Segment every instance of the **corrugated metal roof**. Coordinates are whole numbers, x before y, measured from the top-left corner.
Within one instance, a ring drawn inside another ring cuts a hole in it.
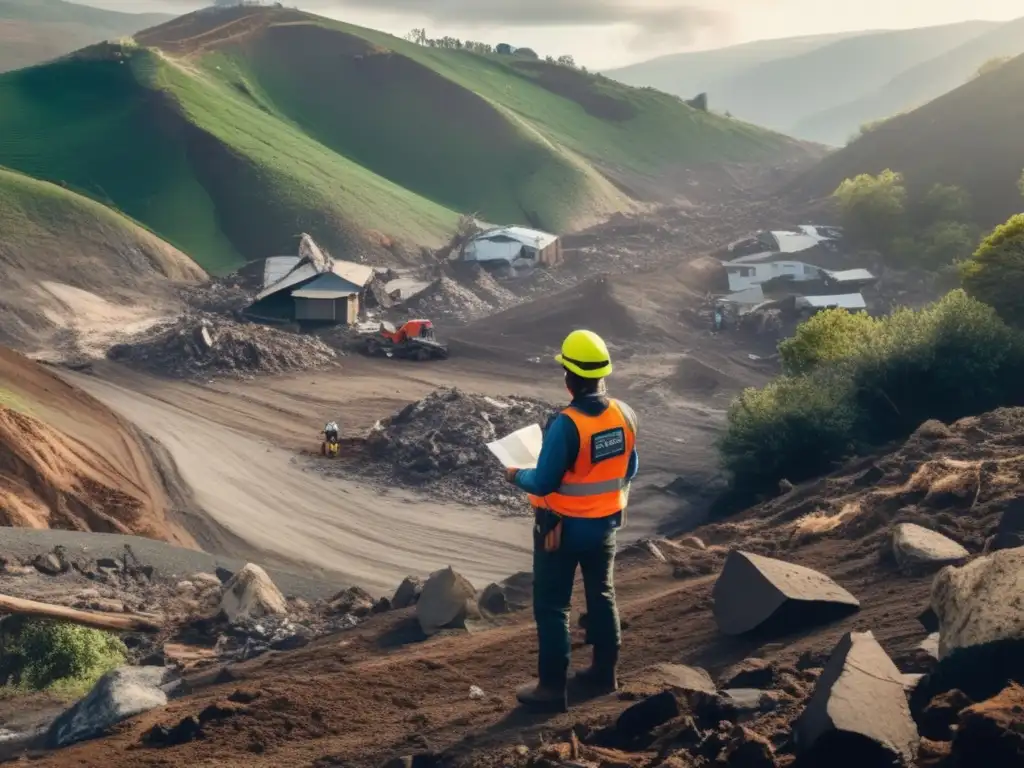
[[[866,303],[863,297],[859,292],[854,294],[815,296],[805,296],[797,299],[798,303],[804,303],[808,306],[816,308],[824,308],[837,307],[847,309],[866,309]]]
[[[821,238],[798,232],[780,231],[773,231],[772,234],[778,244],[780,252],[785,253],[795,253],[813,248],[821,242]]]
[[[342,289],[299,289],[291,293],[292,298],[332,300],[349,296],[357,295],[359,291]]]
[[[839,271],[827,271],[827,274],[833,279],[840,282],[847,281],[875,280],[875,276],[867,269],[859,268]]]
[[[348,261],[340,261],[336,260],[333,264],[332,272],[342,278],[353,284],[360,286],[364,286],[371,280],[374,275],[374,271],[373,267],[368,266]]]
[[[264,275],[262,285],[265,288],[273,284],[281,279],[299,263],[301,257],[295,256],[276,256],[265,259]]]
[[[541,231],[518,226],[510,226],[486,231],[477,236],[474,240],[484,240],[499,236],[504,236],[540,250],[546,248],[558,240],[558,236]]]
[[[255,301],[259,301],[269,296],[313,278],[317,276],[318,272],[313,264],[306,263],[294,269],[282,278],[276,282],[267,287],[256,296]]]

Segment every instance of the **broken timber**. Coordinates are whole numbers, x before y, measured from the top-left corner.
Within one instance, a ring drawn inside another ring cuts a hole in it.
[[[131,631],[152,632],[159,631],[162,627],[162,622],[157,618],[132,614],[114,614],[79,610],[0,594],[0,613],[5,613],[60,620],[94,628],[113,631]]]

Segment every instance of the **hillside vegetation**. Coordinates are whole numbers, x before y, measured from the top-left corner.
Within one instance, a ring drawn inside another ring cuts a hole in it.
[[[901,173],[911,195],[919,196],[935,184],[954,185],[965,191],[973,202],[973,221],[987,228],[999,223],[1021,210],[1019,182],[1024,164],[1024,133],[1020,128],[1024,119],[1024,55],[914,111],[888,120],[841,150],[827,157],[799,181],[796,191],[824,197],[831,194],[845,179],[864,174],[877,174],[887,169]]]
[[[816,37],[756,43],[724,49],[662,58],[607,73],[612,77],[633,85],[649,85],[688,97],[700,90],[708,92],[712,108],[802,139],[843,146],[864,124],[912,109],[964,83],[991,57],[1024,53],[1022,21],[1004,23],[975,21],[912,30],[863,32],[831,37]]]
[[[782,136],[696,110],[668,95],[625,87],[575,70],[535,61],[423,47],[397,38],[287,9],[237,8],[194,13],[135,36],[134,44],[97,46],[55,63],[0,76],[0,163],[40,178],[63,183],[133,217],[214,272],[228,271],[246,260],[293,250],[295,234],[306,230],[338,254],[394,247],[395,239],[424,244],[439,242],[454,226],[458,213],[473,211],[492,221],[529,223],[560,232],[636,206],[622,189],[632,182],[666,183],[680,168],[803,154],[804,147]]]
[[[82,47],[107,39],[115,39],[158,24],[172,17],[155,13],[140,14],[106,11],[60,0],[0,0],[0,72],[26,67],[69,53]]]
[[[81,297],[96,295],[115,304],[138,303],[153,307],[169,294],[168,281],[188,281],[202,279],[203,271],[189,258],[127,218],[74,192],[0,168],[0,310],[0,344],[32,349],[57,330],[72,326],[77,320],[75,307],[62,300],[61,286],[82,292]]]

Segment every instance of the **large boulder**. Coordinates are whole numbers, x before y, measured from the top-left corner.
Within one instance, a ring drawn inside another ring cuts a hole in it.
[[[817,682],[815,689],[803,712],[794,724],[794,737],[798,753],[811,765],[852,766],[911,765],[916,758],[919,736],[908,706],[901,673],[870,632],[847,634],[840,640]]]
[[[937,575],[932,587],[931,606],[939,620],[939,656],[941,661],[956,651],[1006,641],[1024,641],[1024,561],[1024,548],[1000,551],[978,559],[960,568],[952,567],[946,568]]]
[[[55,720],[47,732],[46,743],[49,748],[59,748],[84,740],[99,737],[120,721],[163,705],[167,704],[167,695],[161,687],[168,682],[172,672],[164,667],[121,667],[102,676],[88,694]]]
[[[668,689],[681,693],[694,693],[698,692],[715,693],[716,687],[711,677],[704,669],[679,664],[663,663],[647,667],[630,674],[623,679],[623,683],[631,689],[662,691]]]
[[[287,611],[286,599],[267,574],[260,566],[249,563],[231,577],[224,587],[220,608],[231,622],[251,618],[257,618],[268,615],[284,615]]]
[[[772,632],[778,630],[790,631],[830,621],[857,611],[859,607],[859,601],[827,576],[808,568],[741,551],[731,551],[727,558],[722,572],[713,588],[714,615],[719,628],[725,634],[738,635],[757,630]]]
[[[901,523],[894,528],[892,539],[892,548],[895,559],[900,568],[907,571],[936,570],[947,565],[961,564],[971,556],[967,549],[942,534],[912,523]]]
[[[476,591],[470,581],[449,567],[431,574],[424,586],[416,606],[416,615],[422,630],[426,635],[430,636],[445,628],[463,628],[468,619],[478,616],[476,601]]]
[[[408,576],[400,584],[391,600],[392,607],[396,610],[407,608],[415,604],[418,600],[422,591],[423,585],[422,581],[418,577],[412,576]]]

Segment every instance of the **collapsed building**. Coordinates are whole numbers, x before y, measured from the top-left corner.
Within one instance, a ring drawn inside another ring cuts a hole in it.
[[[475,235],[461,249],[460,260],[485,266],[536,267],[540,266],[551,267],[560,265],[563,260],[563,252],[560,238],[556,235],[519,226],[509,226],[485,230]]]
[[[361,303],[365,298],[375,274],[373,267],[353,262],[333,259],[321,249],[309,235],[302,234],[297,256],[274,256],[265,260],[262,288],[245,312],[246,317],[265,322],[294,322],[310,324],[354,324],[358,321]]]

